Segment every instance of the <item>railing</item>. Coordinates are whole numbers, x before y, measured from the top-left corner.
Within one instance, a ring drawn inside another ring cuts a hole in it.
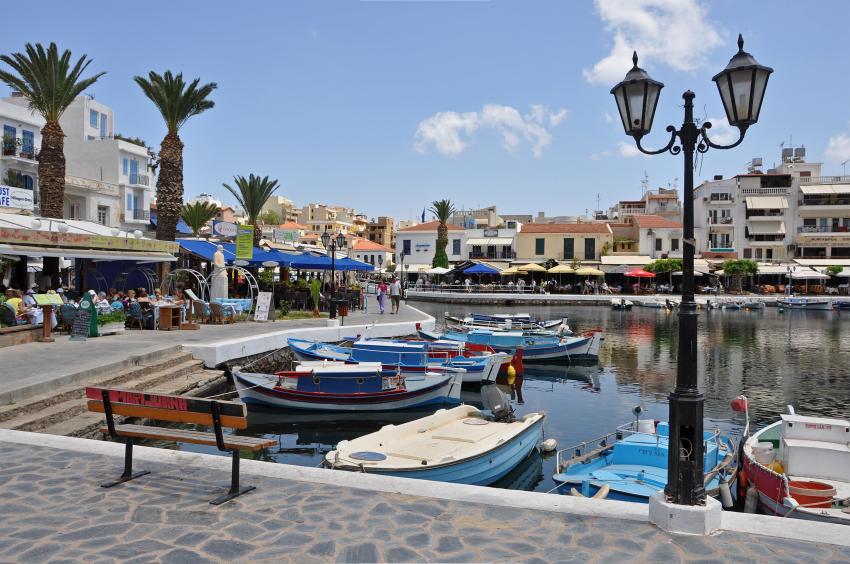
[[[491,284],[473,284],[469,286],[462,284],[444,284],[438,285],[434,284],[424,285],[419,286],[411,285],[408,290],[415,291],[435,292],[444,293],[513,293],[520,294],[543,293],[540,286],[532,288],[530,284],[523,285]]]
[[[730,217],[725,217],[721,218],[709,218],[709,225],[732,225],[734,220]]]
[[[508,260],[516,258],[516,253],[513,251],[504,251],[491,253],[483,251],[479,252],[469,251],[469,259],[477,259]]]
[[[803,206],[850,206],[850,197],[842,197],[832,198],[828,196],[824,197],[814,197],[805,197],[801,200],[798,201],[798,205]]]
[[[825,184],[846,183],[850,183],[850,175],[843,175],[841,176],[818,176],[800,177],[799,180],[801,184]]]
[[[36,153],[34,149],[29,149],[25,150],[14,147],[8,146],[4,146],[2,150],[2,156],[8,156],[20,158],[35,161],[36,159]]]
[[[850,227],[844,226],[802,226],[797,228],[797,233],[846,233],[850,232]]]
[[[775,188],[741,188],[741,194],[746,195],[788,195],[790,191],[790,187],[777,187]]]
[[[132,212],[132,216],[134,220],[146,220],[150,219],[150,211],[142,209],[133,209]]]
[[[129,176],[129,184],[138,185],[149,186],[149,176],[142,174],[133,174],[132,172]]]
[[[640,215],[649,213],[643,208],[624,208],[619,210],[620,215]]]

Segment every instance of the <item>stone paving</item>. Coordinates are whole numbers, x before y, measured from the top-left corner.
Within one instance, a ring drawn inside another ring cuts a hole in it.
[[[850,559],[845,547],[726,532],[711,537],[671,536],[647,523],[466,503],[245,475],[242,481],[259,489],[219,507],[207,503],[226,489],[230,475],[196,466],[137,461],[136,469],[153,470],[152,474],[108,490],[99,487],[99,482],[119,476],[123,461],[117,457],[0,441],[0,562],[190,562],[209,561],[354,562],[466,561],[539,562],[724,562],[836,562]]]

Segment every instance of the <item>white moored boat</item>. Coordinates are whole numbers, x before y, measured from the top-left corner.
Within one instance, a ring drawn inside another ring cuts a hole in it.
[[[348,441],[341,441],[334,450],[326,454],[323,465],[334,469],[475,485],[488,485],[498,480],[522,462],[542,439],[544,413],[531,413],[509,423],[486,418],[473,406],[463,405],[448,410],[442,409],[432,415],[399,425],[388,425],[373,433]]]
[[[833,308],[831,300],[824,298],[794,297],[785,297],[777,300],[777,304],[780,308],[800,310],[832,310]]]

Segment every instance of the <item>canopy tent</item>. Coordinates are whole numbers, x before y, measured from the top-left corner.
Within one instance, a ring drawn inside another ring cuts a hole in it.
[[[515,267],[510,267],[506,269],[501,271],[499,275],[504,276],[516,275],[519,273],[518,269]]]
[[[646,271],[642,269],[634,269],[626,272],[626,276],[630,277],[645,278],[654,278],[656,275],[653,273]]]
[[[791,278],[795,280],[826,280],[831,279],[829,275],[818,272],[814,270],[806,269],[802,269],[800,270],[796,270],[791,272]]]
[[[192,239],[177,239],[176,241],[182,249],[201,257],[207,261],[212,262],[218,245],[217,243],[206,240]],[[234,253],[225,249],[223,252],[226,263],[232,262],[235,258]]]
[[[605,273],[603,271],[590,267],[581,267],[575,270],[575,274],[581,276],[604,276]]]
[[[178,218],[178,221],[176,227],[176,233],[184,235],[192,235],[193,233],[192,229],[188,226],[182,218]],[[157,225],[157,212],[150,212],[150,222],[155,228]]]
[[[305,270],[332,270],[332,265],[335,270],[343,272],[348,271],[373,271],[374,267],[370,264],[345,257],[344,258],[336,259],[333,265],[330,256],[317,256],[304,254],[294,257],[290,265],[293,268]]]
[[[534,263],[529,263],[524,265],[517,267],[517,270],[521,272],[546,272],[546,269],[542,266],[538,264]]]
[[[441,267],[434,267],[426,271],[424,271],[425,274],[434,275],[442,275],[447,273],[451,270],[449,268]]]
[[[463,273],[470,274],[499,274],[499,270],[493,267],[481,263],[477,263],[465,269]]]
[[[548,269],[547,273],[552,274],[570,274],[575,273],[575,269],[568,265],[564,264],[560,264],[549,269]]]
[[[246,259],[251,266],[260,266],[265,262],[269,261],[279,263],[279,266],[286,267],[293,261],[302,255],[292,254],[274,250],[267,250],[257,247],[253,247],[252,259]],[[236,245],[233,243],[223,243],[222,245],[226,253],[232,254],[235,259],[236,254]]]

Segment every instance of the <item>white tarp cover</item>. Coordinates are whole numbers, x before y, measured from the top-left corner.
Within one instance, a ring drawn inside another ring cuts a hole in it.
[[[788,209],[788,202],[786,196],[746,196],[746,205],[748,209]]]
[[[786,232],[784,222],[776,221],[771,221],[767,222],[751,222],[748,228],[750,234],[761,235],[772,235],[785,234]]]

